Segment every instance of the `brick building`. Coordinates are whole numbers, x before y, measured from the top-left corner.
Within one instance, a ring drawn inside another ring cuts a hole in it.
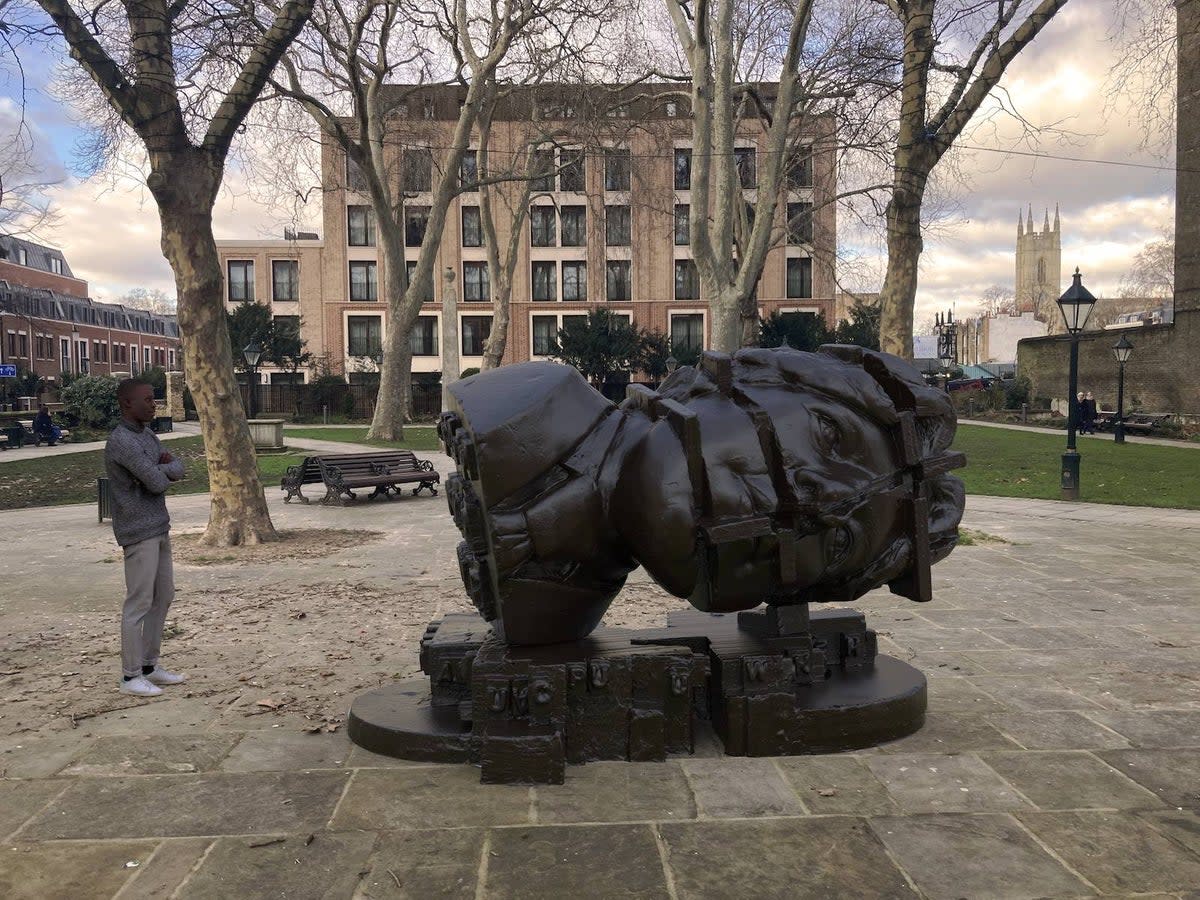
[[[0,363],[17,365],[37,373],[53,385],[63,372],[133,376],[152,366],[176,371],[183,366],[178,326],[174,316],[166,316],[89,299],[87,282],[75,277],[61,251],[13,237],[0,235]]]
[[[496,114],[489,150],[493,163],[523,157],[534,136],[552,134],[554,141],[522,227],[512,293],[505,363],[541,358],[565,320],[601,306],[632,319],[637,326],[670,334],[676,347],[707,348],[710,336],[708,308],[688,247],[687,218],[691,195],[691,119],[684,113],[678,85],[639,85],[626,102],[610,88],[603,113],[579,89],[527,89],[508,98]],[[270,303],[275,316],[298,316],[308,351],[350,377],[375,370],[370,353],[379,346],[388,319],[371,205],[341,151],[327,144],[323,151],[323,240],[218,241],[229,304],[248,299]],[[834,151],[830,120],[816,119],[811,140],[790,164],[785,197],[780,198],[774,242],[756,291],[762,315],[777,311],[822,315],[830,326],[836,323]],[[479,214],[479,193],[467,190],[452,199],[439,247],[434,288],[411,339],[414,372],[440,372],[443,291],[457,292],[461,368],[480,366],[493,315]],[[464,90],[456,86],[395,87],[407,95],[391,135],[397,184],[405,199],[405,227],[410,269],[422,239],[440,163],[456,122]],[[764,151],[762,126],[755,120],[740,127],[736,153],[745,199],[753,204]],[[496,187],[498,245],[507,246],[515,210],[525,185],[515,180]],[[476,146],[464,161],[464,179],[476,170]],[[293,375],[267,370],[271,380],[289,380]]]

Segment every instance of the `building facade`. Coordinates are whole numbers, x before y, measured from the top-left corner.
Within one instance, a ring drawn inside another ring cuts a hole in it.
[[[1033,313],[1044,322],[1053,323],[1058,318],[1055,302],[1061,293],[1061,226],[1057,204],[1052,227],[1047,208],[1042,232],[1035,231],[1031,205],[1026,223],[1018,216],[1015,283],[1015,300],[1019,311]]]
[[[9,236],[0,236],[0,364],[14,364],[36,373],[52,385],[60,380],[62,373],[130,376],[155,366],[169,371],[182,369],[181,346],[176,318],[89,299],[87,282],[74,277],[61,251]]]
[[[957,325],[958,363],[968,365],[1000,364],[1005,366],[1015,364],[1017,356],[1017,343],[1023,339],[1048,334],[1048,324],[1037,319],[1031,310],[1011,315],[981,316],[961,320]]]
[[[500,182],[493,190],[498,247],[507,247],[520,210],[517,262],[513,274],[505,363],[544,358],[563,323],[599,306],[628,317],[636,326],[670,335],[675,347],[697,350],[709,346],[710,326],[706,295],[692,262],[688,231],[692,178],[691,125],[675,85],[640,85],[625,104],[608,100],[602,114],[579,91],[517,92],[497,109],[488,149],[493,172],[526,156],[532,143],[546,139],[533,189],[526,200],[526,178]],[[307,348],[332,371],[354,376],[375,371],[374,357],[389,323],[373,213],[361,181],[338,148],[327,144],[323,151],[323,240],[218,241],[229,305],[248,299],[270,303],[275,316],[298,315]],[[779,198],[773,241],[755,297],[761,313],[809,313],[836,323],[834,151],[830,121],[816,119],[810,140],[801,141],[789,165],[785,196]],[[472,190],[480,147],[473,143],[462,168],[462,192],[451,200],[438,249],[433,288],[410,339],[414,372],[438,372],[442,367],[443,301],[448,290],[455,294],[461,369],[479,366],[494,315],[478,189]],[[464,92],[455,86],[393,87],[407,98],[394,122],[389,143],[398,194],[404,195],[406,265],[411,272],[423,238],[444,151],[449,144]],[[737,137],[736,162],[745,202],[755,204],[765,139],[761,125],[747,122]],[[269,378],[287,378],[289,373],[265,371]]]

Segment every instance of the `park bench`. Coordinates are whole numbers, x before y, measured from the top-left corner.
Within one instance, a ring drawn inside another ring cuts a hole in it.
[[[44,435],[33,432],[33,419],[18,420],[18,424],[23,432],[23,439],[27,442],[32,442],[35,446],[39,446],[45,439]],[[58,440],[65,443],[71,434],[68,429],[60,427],[61,436]]]
[[[1150,435],[1159,430],[1171,416],[1166,413],[1155,414],[1149,413],[1127,413],[1124,418],[1123,429],[1127,433]],[[1115,411],[1100,411],[1096,424],[1098,430],[1106,431],[1115,428],[1117,419]]]
[[[306,484],[324,483],[327,492],[320,502],[344,504],[344,499],[357,499],[354,490],[369,487],[375,488],[369,499],[386,496],[390,493],[401,494],[403,484],[417,484],[412,493],[417,495],[426,488],[435,496],[440,477],[429,461],[419,459],[409,450],[395,450],[347,454],[330,454],[306,457],[300,465],[289,467],[281,481],[281,489],[287,491],[285,502],[296,496],[303,502],[308,502],[300,490]]]

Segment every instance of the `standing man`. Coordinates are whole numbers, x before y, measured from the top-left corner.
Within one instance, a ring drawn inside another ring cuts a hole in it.
[[[185,677],[162,668],[158,663],[164,624],[174,595],[173,572],[165,493],[170,484],[185,477],[184,464],[165,451],[156,435],[147,426],[155,417],[155,402],[150,384],[129,378],[119,383],[117,395],[123,419],[110,434],[105,449],[105,462],[112,498],[112,521],[115,538],[123,549],[126,591],[121,623],[123,677],[120,692],[146,697],[161,695],[161,686],[182,683]]]

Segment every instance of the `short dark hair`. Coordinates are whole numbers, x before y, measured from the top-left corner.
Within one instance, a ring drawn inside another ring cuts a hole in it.
[[[118,384],[117,391],[117,396],[118,402],[123,404],[131,398],[134,391],[143,386],[152,387],[149,382],[136,378],[128,378],[123,380]]]

